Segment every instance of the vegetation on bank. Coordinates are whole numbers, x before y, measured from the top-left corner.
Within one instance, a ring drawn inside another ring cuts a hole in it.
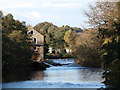
[[[76,39],[75,46],[76,44],[74,54],[77,58],[76,64],[77,63],[83,66],[90,67],[101,67],[101,66],[100,52],[99,51],[101,47],[100,48],[101,43],[101,40],[98,36],[98,31],[93,29],[88,29],[90,30],[86,30],[82,33],[80,33],[80,34]]]
[[[29,69],[32,61],[31,59],[32,51],[30,47],[29,46],[29,36],[27,34],[27,30],[26,26],[25,26],[18,20],[16,20],[14,19],[12,14],[9,14],[5,16],[4,16],[1,11],[0,14],[1,12],[0,17],[2,20],[2,67],[3,71],[11,71],[15,70],[13,71]]]
[[[100,46],[101,47],[100,52],[101,60],[102,64],[101,67],[106,71],[103,74],[103,78],[106,80],[103,83],[105,84],[108,90],[112,90],[114,88],[118,88],[119,90],[120,84],[120,53],[120,2],[98,2],[94,5],[96,6],[90,6],[91,10],[91,12],[85,14],[89,17],[89,21],[90,25],[94,26],[95,29],[99,31],[99,35],[98,35],[102,40],[101,39],[102,43]]]
[[[2,30],[2,67],[3,73],[4,75],[9,72],[19,72],[19,71],[21,72],[35,70],[44,70],[48,67],[50,67],[42,62],[39,63],[34,61],[32,58],[33,52],[34,52],[32,47],[31,44],[32,43],[30,37],[31,36],[27,34],[28,31],[26,27],[25,22],[21,22],[18,20],[16,20],[14,19],[12,14],[7,14],[5,17],[1,11],[0,13],[0,17],[2,20],[2,28],[1,26]]]
[[[77,58],[76,62],[83,66],[92,67],[100,67],[104,69],[105,71],[103,74],[103,78],[106,80],[102,83],[104,83],[108,89],[111,88],[119,88],[120,84],[120,76],[119,78],[120,72],[120,52],[119,54],[120,46],[120,2],[117,3],[113,2],[97,2],[94,6],[90,6],[91,12],[85,12],[86,14],[89,18],[89,24],[94,28],[83,30],[79,28],[74,27],[66,26],[59,27],[50,23],[46,22],[40,23],[35,26],[34,25],[34,29],[45,36],[45,49],[46,57],[73,57],[73,56]],[[13,70],[14,68],[19,69],[28,67],[31,63],[31,58],[32,52],[29,46],[27,45],[31,42],[29,42],[29,36],[26,34],[27,30],[25,26],[19,21],[18,20],[14,20],[13,16],[10,14],[3,16],[1,11],[0,15],[3,21],[2,26],[3,34],[3,39],[2,43],[3,47],[2,53],[3,51],[3,69],[6,69]],[[50,53],[48,53],[48,47],[52,47],[53,51]],[[67,48],[73,52],[66,53],[65,49]]]
[[[34,29],[43,35],[44,35],[45,39],[45,47],[46,45],[45,49],[46,55],[45,54],[46,58],[51,57],[69,57],[74,56],[70,54],[72,53],[67,53],[65,49],[68,48],[66,49],[70,49],[70,44],[68,42],[70,41],[71,43],[75,40],[72,40],[72,35],[74,32],[74,36],[77,36],[78,32],[79,33],[84,31],[80,28],[75,27],[71,27],[67,25],[65,26],[63,25],[62,27],[58,27],[58,26],[51,24],[53,23],[46,22],[42,22],[44,23],[38,23],[38,24],[34,26]],[[52,52],[48,52],[48,48],[52,48]],[[70,31],[72,33],[67,33]],[[71,39],[71,42],[70,40],[68,39]]]
[[[97,40],[98,42],[97,34],[95,30],[86,30],[86,31],[76,27],[65,26],[59,27],[56,26],[51,23],[47,22],[42,22],[44,23],[40,23],[33,27],[36,30],[45,36],[45,54],[46,52],[45,58],[75,58],[79,59],[75,62],[77,62],[83,66],[94,67],[98,67],[100,66],[99,53],[97,52],[98,46],[97,47],[94,45],[97,45],[95,41]],[[7,14],[9,15],[4,16],[1,14],[2,19],[3,23],[2,22],[3,40],[3,44],[2,42],[3,48],[3,69],[10,70],[11,70],[15,69],[16,66],[16,70],[20,69],[22,70],[29,67],[33,61],[32,62],[31,56],[33,52],[31,49],[30,45],[29,47],[30,42],[30,38],[27,34],[27,29],[23,22],[17,21],[19,20],[14,20],[12,14]],[[52,53],[48,53],[48,47],[52,47],[53,49]],[[72,51],[73,52],[66,52],[66,48]],[[96,34],[96,36],[93,35]],[[21,56],[23,57],[20,57]]]
[[[80,29],[82,28],[72,27],[68,26],[68,25],[60,27],[57,26],[52,24],[53,23],[46,22],[42,22],[44,23],[38,23],[38,24],[34,26],[34,29],[40,33],[45,36],[45,58],[77,58],[77,63],[83,65],[81,66],[94,67],[100,67],[101,63],[100,58],[100,53],[99,51],[101,43],[99,42],[100,40],[100,38],[98,38],[98,34],[97,30],[92,29],[84,30]],[[48,52],[50,47],[51,49],[52,47],[52,52]],[[66,49],[71,50],[68,52],[66,52]]]

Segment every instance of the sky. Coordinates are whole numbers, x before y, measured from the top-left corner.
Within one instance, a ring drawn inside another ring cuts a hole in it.
[[[67,25],[74,27],[86,27],[87,24],[85,23],[83,23],[89,19],[85,16],[84,11],[88,11],[89,10],[88,5],[93,3],[97,0],[89,0],[89,3],[88,0],[0,0],[0,10],[2,10],[5,15],[9,13],[12,13],[15,19],[22,21],[26,21],[26,23],[32,26],[33,26],[39,23],[47,21],[48,22],[50,22],[58,26]]]

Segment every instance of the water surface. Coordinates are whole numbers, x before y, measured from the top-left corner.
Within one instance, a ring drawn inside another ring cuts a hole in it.
[[[103,80],[101,76],[102,76],[102,70],[97,68],[91,68],[83,67],[74,63],[74,59],[51,59],[55,62],[63,64],[67,64],[69,65],[57,66],[52,66],[51,64],[51,67],[46,69],[45,71],[37,71],[31,72],[27,74],[22,75],[18,74],[18,78],[16,75],[11,77],[12,76],[7,77],[8,79],[6,80],[5,78],[5,83],[3,83],[3,88],[98,88],[103,87],[105,86],[101,83]],[[9,79],[10,78],[12,79]],[[19,79],[20,78],[22,79]]]

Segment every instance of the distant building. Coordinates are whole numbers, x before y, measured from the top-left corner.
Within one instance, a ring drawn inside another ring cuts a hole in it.
[[[22,21],[22,25],[25,26],[26,26],[26,22],[24,21]]]
[[[67,48],[65,48],[65,52],[67,53],[71,53],[73,51],[71,49]],[[48,50],[49,53],[52,53],[53,52],[53,48],[51,47],[49,47]],[[60,49],[56,49],[57,52],[61,53],[61,50]]]
[[[65,48],[66,52],[67,53],[71,53],[73,51],[71,49]]]
[[[48,52],[51,53],[52,53],[53,49],[52,51],[52,47],[47,48],[49,49]]]
[[[33,57],[33,59],[39,62],[39,61],[43,61],[44,59],[44,36],[35,30],[29,25],[28,27],[27,25],[28,30],[27,35],[28,33],[31,37],[32,44],[32,48],[34,51],[34,53],[32,57]]]

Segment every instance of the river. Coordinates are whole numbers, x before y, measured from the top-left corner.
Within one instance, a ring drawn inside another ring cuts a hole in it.
[[[63,64],[67,64],[69,65],[57,66],[52,66],[51,64],[51,67],[46,69],[47,70],[41,71],[37,71],[31,72],[26,74],[18,73],[14,75],[8,75],[8,78],[7,76],[5,80],[4,78],[4,83],[2,84],[2,88],[97,88],[104,87],[104,84],[100,83],[103,81],[102,76],[102,72],[103,70],[96,68],[91,68],[83,67],[74,63],[74,59],[52,59],[52,61]]]

